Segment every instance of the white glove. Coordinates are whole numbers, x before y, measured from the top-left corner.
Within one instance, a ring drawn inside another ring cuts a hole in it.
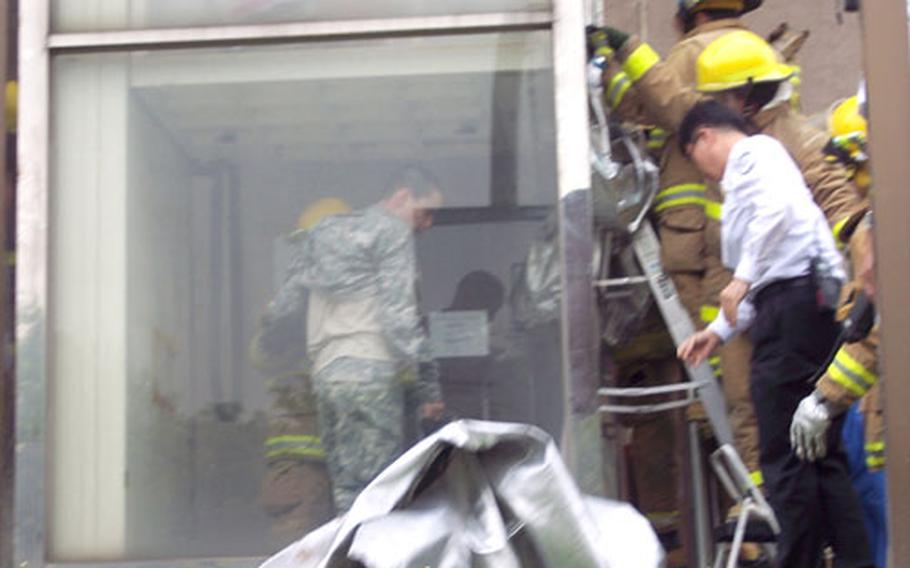
[[[818,391],[814,391],[800,402],[791,422],[790,431],[791,446],[799,458],[806,461],[815,461],[824,457],[827,451],[826,444],[827,431],[831,424],[831,420],[837,413]]]

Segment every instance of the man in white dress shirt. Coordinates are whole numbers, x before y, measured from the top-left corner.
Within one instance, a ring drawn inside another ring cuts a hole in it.
[[[824,362],[840,331],[834,317],[837,284],[845,279],[842,262],[823,214],[815,204],[796,164],[779,141],[764,135],[749,136],[743,118],[716,101],[707,101],[694,106],[678,128],[679,146],[705,176],[720,183],[724,194],[721,221],[723,263],[735,273],[732,281],[721,293],[721,313],[705,330],[697,332],[679,346],[678,356],[690,364],[701,363],[713,349],[738,333],[748,330],[754,346],[750,372],[750,392],[755,406],[759,430],[760,461],[766,489],[782,529],[778,544],[777,566],[809,568],[821,565],[823,547],[830,544],[836,555],[835,567],[873,567],[858,502],[852,488],[840,440],[841,420],[836,420],[828,434],[831,452],[819,462],[800,461],[790,446],[789,425],[799,402],[814,389],[808,381]]]

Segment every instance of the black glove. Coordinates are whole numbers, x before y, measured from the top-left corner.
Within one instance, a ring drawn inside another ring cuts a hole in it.
[[[620,50],[629,39],[629,34],[614,28],[608,26],[600,27],[588,26],[586,29],[588,52],[589,57],[602,52],[607,48],[614,51]]]
[[[854,343],[860,341],[869,335],[875,323],[876,316],[875,307],[872,302],[864,292],[860,292],[848,314],[842,323],[845,343]]]

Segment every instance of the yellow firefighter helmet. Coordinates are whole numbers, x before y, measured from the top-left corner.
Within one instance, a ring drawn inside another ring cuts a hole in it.
[[[342,199],[333,198],[323,198],[314,202],[303,211],[299,217],[297,223],[297,229],[305,231],[310,229],[320,221],[326,217],[349,212],[351,209]]]
[[[780,61],[773,48],[761,37],[751,32],[743,30],[736,30],[723,35],[709,44],[699,56],[696,63],[697,89],[703,92],[715,92],[728,90],[754,83],[777,82],[788,79],[793,73],[792,67]]]
[[[852,96],[842,101],[835,106],[830,115],[828,121],[829,132],[832,137],[847,136],[859,136],[865,139],[867,135],[867,120],[860,114],[858,100],[856,96]]]
[[[679,0],[678,3],[680,8],[690,13],[694,13],[705,10],[731,10],[743,14],[756,9],[762,4],[762,0]]]
[[[868,131],[866,118],[861,115],[858,98],[854,96],[843,100],[836,104],[828,117],[828,127],[831,138],[825,148],[825,152],[828,158],[840,162],[846,166],[850,177],[864,194],[872,183],[866,164],[868,160],[866,149]]]

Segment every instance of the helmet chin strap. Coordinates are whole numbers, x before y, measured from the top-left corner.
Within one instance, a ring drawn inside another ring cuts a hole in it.
[[[760,109],[756,107],[756,104],[749,101],[754,90],[754,82],[750,77],[747,83],[743,88],[743,98],[744,102],[743,109],[743,115],[748,119],[750,119],[758,113]]]

